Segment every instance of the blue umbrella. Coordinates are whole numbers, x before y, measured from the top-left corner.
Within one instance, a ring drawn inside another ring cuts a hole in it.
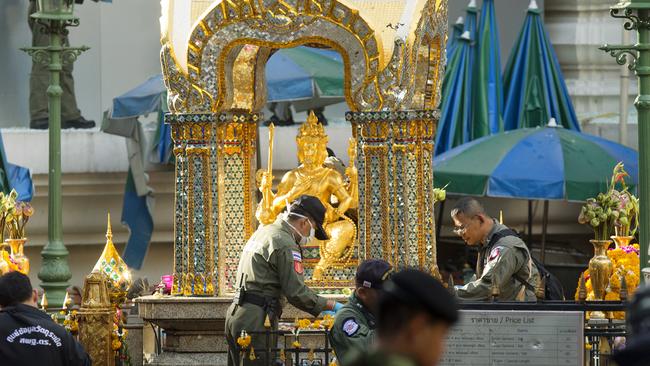
[[[468,128],[471,124],[471,76],[472,72],[469,62],[473,50],[468,30],[459,39],[447,66],[441,90],[441,116],[438,126],[435,147],[435,154],[437,155],[464,143],[469,141],[470,137]]]
[[[448,39],[448,44],[447,42],[446,50],[447,60],[450,59],[455,47],[457,44],[458,40],[464,31],[464,20],[462,16],[460,16],[452,27],[451,34]]]
[[[335,51],[319,49],[301,46],[299,47],[279,50],[271,56],[266,65],[267,97],[267,102],[282,102],[291,101],[297,111],[317,108],[344,101],[344,70],[341,56]]]
[[[505,102],[504,121],[506,130],[511,130],[516,128],[542,126],[551,118],[555,118],[559,124],[569,129],[580,130],[579,124],[563,78],[557,58],[543,25],[539,10],[534,0],[532,0],[520,36],[510,56],[504,76],[505,92],[506,98]]]

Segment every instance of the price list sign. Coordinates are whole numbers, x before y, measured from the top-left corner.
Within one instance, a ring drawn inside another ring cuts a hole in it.
[[[582,312],[526,311],[495,311],[463,310],[461,314],[459,323],[453,328],[447,340],[447,347],[441,365],[446,366],[478,366],[507,365],[546,366],[550,365],[569,366],[583,366],[584,348],[584,320]]]

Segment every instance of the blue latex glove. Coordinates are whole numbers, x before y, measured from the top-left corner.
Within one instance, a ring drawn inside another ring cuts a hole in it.
[[[343,304],[339,303],[340,302],[335,302],[334,308],[333,310],[329,310],[323,311],[320,313],[320,317],[324,317],[325,315],[329,315],[333,317],[334,317],[337,312],[343,307]]]
[[[343,307],[343,304],[339,303],[340,302],[335,302],[335,306],[334,307],[333,312],[336,313]]]

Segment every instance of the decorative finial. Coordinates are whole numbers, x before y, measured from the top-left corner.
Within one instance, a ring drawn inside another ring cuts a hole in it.
[[[624,275],[620,275],[621,279],[621,283],[620,298],[621,301],[626,301],[628,297],[628,291],[625,277]]]
[[[499,212],[499,220],[500,224],[504,225],[503,224],[504,222],[503,219],[503,212],[501,209]]]
[[[580,277],[578,295],[578,301],[581,302],[585,302],[587,297],[586,283],[585,274],[583,273]]]
[[[547,127],[549,127],[554,128],[559,127],[555,118],[551,117],[547,125]]]
[[[491,291],[491,298],[492,302],[496,302],[498,299],[500,295],[500,291],[499,287],[495,281],[492,282]]]
[[[48,306],[48,301],[47,301],[45,292],[44,292],[41,299],[41,304],[40,302],[41,309],[46,310]]]
[[[108,212],[107,219],[107,229],[106,236],[107,240],[112,241],[112,236],[113,238],[112,232],[110,216],[110,212]]]
[[[468,8],[475,8],[477,7],[476,0],[470,0],[469,5],[468,3]]]
[[[468,31],[464,31],[461,36],[460,38],[468,41],[472,41],[471,40],[470,32]]]
[[[268,313],[265,318],[264,325],[264,327],[268,329],[271,328],[271,324],[270,319],[268,315]]]
[[[535,289],[535,293],[537,301],[543,301],[545,298],[546,292],[545,287],[546,289],[546,279],[545,277],[541,277]]]
[[[531,0],[529,5],[528,10],[538,10],[539,8],[537,4],[536,0]]]
[[[464,20],[463,16],[459,16],[456,21],[455,24],[460,25],[464,24]]]

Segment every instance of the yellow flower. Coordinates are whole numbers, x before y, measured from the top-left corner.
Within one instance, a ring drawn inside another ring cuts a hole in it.
[[[299,348],[301,347],[301,343],[297,340],[295,340],[292,344],[293,347],[295,348]]]
[[[115,351],[119,350],[121,348],[122,344],[119,340],[116,339],[112,341],[112,349]]]
[[[300,319],[299,321],[298,319],[297,328],[300,329],[304,329],[308,328],[311,324],[311,321],[307,319]]]
[[[251,341],[251,336],[245,333],[243,333],[242,336],[238,337],[237,342],[237,343],[240,347],[245,349],[246,348],[250,345]]]
[[[317,329],[321,328],[321,321],[319,320],[315,320],[312,324],[312,328]]]

